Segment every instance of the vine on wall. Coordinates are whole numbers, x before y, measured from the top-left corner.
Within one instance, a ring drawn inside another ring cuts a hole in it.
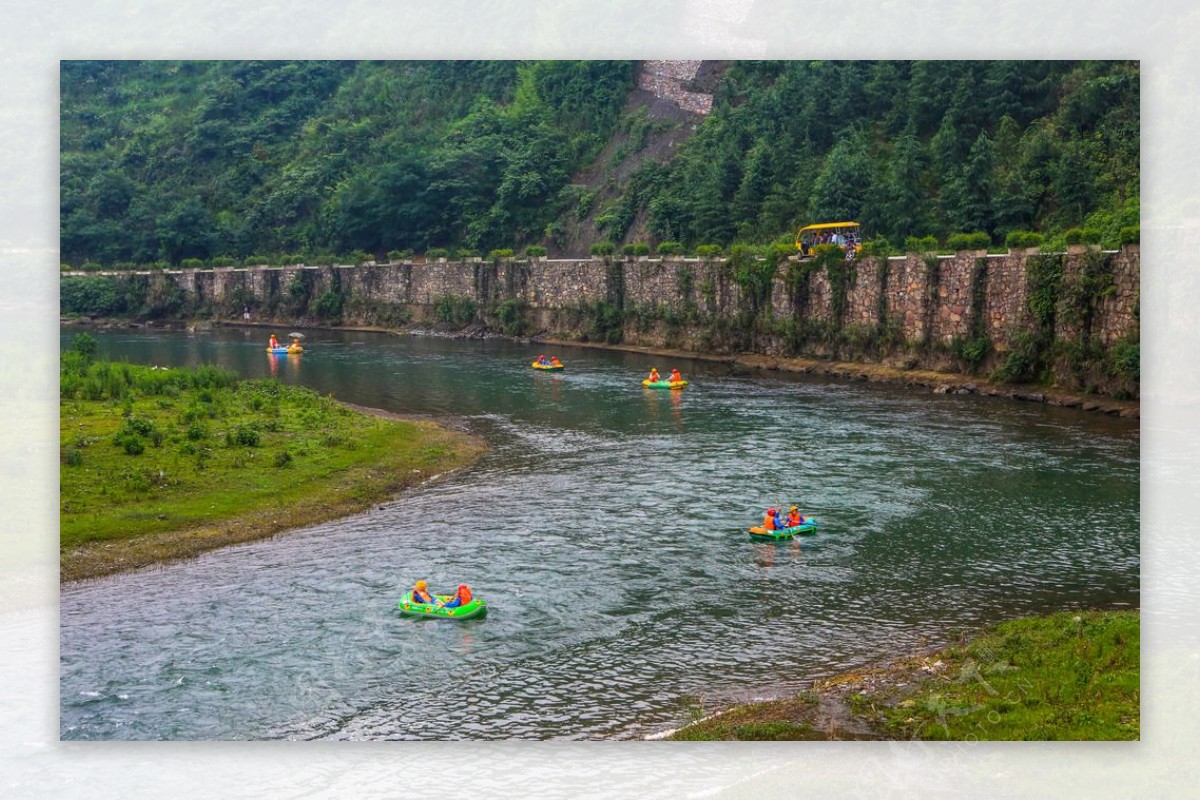
[[[1052,379],[1048,357],[1054,342],[1055,318],[1060,288],[1062,281],[1064,260],[1062,254],[1036,254],[1027,258],[1027,295],[1026,306],[1030,314],[1031,328],[1021,331],[1012,338],[1011,347],[1005,361],[989,375],[992,380],[1003,382],[1026,381],[1048,381]]]
[[[951,346],[952,351],[963,363],[965,371],[974,375],[991,351],[991,342],[984,330],[984,311],[987,293],[987,259],[976,257],[973,262],[970,286],[971,301],[968,313],[968,332],[966,336],[953,338]]]

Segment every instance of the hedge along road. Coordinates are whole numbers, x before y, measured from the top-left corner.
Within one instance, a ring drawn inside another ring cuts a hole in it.
[[[100,357],[163,365],[217,363],[248,377],[272,375],[369,408],[463,417],[491,448],[471,470],[361,514],[162,567],[64,586],[61,595],[61,734],[64,739],[202,739],[619,738],[654,733],[686,722],[698,701],[709,707],[801,689],[813,678],[939,643],[953,630],[1062,608],[1139,606],[1138,431],[1136,422],[1059,408],[794,376],[766,376],[709,363],[671,363],[643,354],[557,348],[564,372],[540,375],[528,367],[538,345],[326,331],[309,338],[304,356],[274,360],[264,354],[261,331],[220,330],[206,334],[99,332]],[[456,625],[398,618],[395,600],[419,577],[441,591],[465,581],[492,607],[487,618]],[[768,505],[795,501],[822,522],[819,536],[781,545],[752,543],[744,533]],[[650,367],[680,369],[692,384],[682,392],[644,390],[639,382]]]

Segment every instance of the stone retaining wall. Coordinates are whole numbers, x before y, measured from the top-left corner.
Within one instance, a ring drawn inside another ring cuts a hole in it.
[[[745,312],[743,292],[720,259],[687,258],[606,260],[594,258],[380,264],[227,268],[140,273],[150,276],[146,292],[160,294],[172,282],[183,290],[188,308],[212,316],[236,316],[244,302],[260,320],[266,317],[287,326],[316,322],[312,306],[328,290],[344,299],[344,323],[373,323],[354,314],[374,303],[402,310],[415,322],[433,321],[438,299],[472,300],[484,312],[507,300],[520,301],[530,312],[530,322],[554,335],[571,336],[570,323],[601,300],[637,312],[640,320],[672,317],[672,331],[626,328],[625,343],[663,347],[687,343],[699,350],[745,349],[745,339],[724,346],[713,334],[729,328]],[[820,323],[824,330],[855,332],[856,337],[892,330],[892,348],[931,367],[937,362],[929,346],[941,347],[941,360],[956,338],[986,335],[996,359],[1004,354],[1017,334],[1032,328],[1028,307],[1030,255],[963,254],[936,257],[913,254],[881,260],[866,258],[855,263],[842,319],[835,319],[832,285],[824,270],[815,270],[789,287],[787,261],[779,266],[771,294],[767,327],[757,326],[752,350],[776,354],[784,349],[780,322]],[[1078,341],[1084,333],[1103,348],[1138,333],[1140,258],[1136,246],[1116,252],[1060,254],[1062,274],[1055,338],[1061,341]],[[1087,264],[1105,286],[1082,316],[1065,307]],[[310,313],[297,319],[286,313],[302,293]]]

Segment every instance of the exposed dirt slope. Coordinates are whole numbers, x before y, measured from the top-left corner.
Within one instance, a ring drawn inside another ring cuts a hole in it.
[[[625,183],[633,173],[650,161],[666,162],[672,158],[677,148],[693,134],[704,116],[681,109],[677,104],[643,89],[635,89],[629,95],[617,131],[593,163],[572,181],[580,193],[595,193],[585,216],[581,219],[576,209],[569,209],[560,221],[562,230],[557,242],[546,241],[549,257],[576,257],[588,255],[591,244],[609,238],[608,234],[597,229],[596,219],[603,214],[608,204],[620,198]],[[724,62],[703,62],[697,76],[685,86],[690,91],[711,93],[725,66]],[[644,211],[634,221],[626,235],[615,244],[649,240]],[[632,131],[638,130],[639,123],[646,131],[639,147],[634,149]]]

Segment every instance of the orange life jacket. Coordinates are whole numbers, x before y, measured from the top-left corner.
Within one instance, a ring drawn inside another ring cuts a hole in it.
[[[787,521],[787,525],[789,528],[801,525],[803,521],[803,518],[798,511],[794,512],[790,512]]]
[[[656,382],[660,381],[660,377],[657,371],[652,371],[649,375],[648,380],[652,382]]]
[[[763,521],[762,528],[768,531],[775,530],[774,516],[770,514],[766,514]]]
[[[465,605],[471,602],[472,598],[472,594],[469,588],[461,588],[456,595],[462,605]]]
[[[435,599],[433,598],[432,594],[427,591],[425,591],[414,589],[412,593],[412,601],[420,603],[434,603]]]

